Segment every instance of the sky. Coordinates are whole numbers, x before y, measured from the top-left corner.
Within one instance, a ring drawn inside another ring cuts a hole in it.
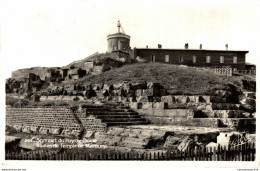
[[[260,41],[260,24],[259,20],[260,6],[260,0],[254,0],[245,1],[235,0],[220,0],[216,1],[210,0],[154,1],[142,0],[121,1],[113,0],[108,1],[94,0],[76,0],[66,1],[54,0],[50,1],[24,0],[1,1],[1,18],[2,22],[0,29],[1,49],[1,77],[7,78],[11,76],[11,72],[18,69],[39,66],[51,67],[52,66],[64,66],[76,60],[82,59],[96,52],[103,53],[107,51],[107,35],[117,32],[117,22],[119,19],[126,33],[131,36],[130,46],[140,48],[144,47],[147,45],[152,48],[156,48],[157,44],[161,44],[163,48],[184,48],[184,43],[189,43],[189,48],[194,49],[198,49],[201,43],[204,49],[216,49],[220,50],[225,49],[225,44],[228,44],[230,50],[248,50],[249,52],[246,56],[246,62],[256,63],[260,55],[259,47]]]

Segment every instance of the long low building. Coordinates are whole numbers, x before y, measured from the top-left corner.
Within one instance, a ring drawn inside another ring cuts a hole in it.
[[[203,67],[218,67],[229,66],[233,68],[238,70],[244,70],[245,68],[245,61],[246,55],[249,51],[226,50],[206,50],[201,48],[199,49],[188,49],[188,45],[186,44],[184,49],[162,49],[160,44],[159,46],[158,44],[158,48],[134,48],[134,59],[139,58],[148,62],[150,61],[155,62],[159,62],[173,64],[185,65]]]

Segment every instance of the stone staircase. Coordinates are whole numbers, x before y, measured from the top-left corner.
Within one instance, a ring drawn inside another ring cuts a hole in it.
[[[136,125],[142,125],[149,124],[149,121],[148,121],[140,116],[139,114],[128,107],[125,106],[121,103],[113,102],[115,103],[106,103],[103,105],[85,105],[84,107],[86,110],[86,114],[87,116],[92,115],[98,119],[101,119],[103,123],[106,123],[108,127],[109,126],[117,126]]]

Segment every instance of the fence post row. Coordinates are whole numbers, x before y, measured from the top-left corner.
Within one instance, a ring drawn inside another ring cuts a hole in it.
[[[248,143],[233,147],[227,146],[229,147],[220,147],[220,146],[212,148],[213,147],[207,148],[201,148],[189,149],[183,152],[178,150],[172,151],[171,150],[164,152],[147,152],[141,153],[135,152],[137,153],[129,152],[105,152],[93,154],[91,153],[86,153],[82,154],[76,153],[69,153],[65,152],[61,153],[53,153],[42,150],[37,151],[23,152],[15,152],[5,151],[5,159],[8,160],[186,160],[193,161],[191,160],[200,161],[255,161],[255,143]]]

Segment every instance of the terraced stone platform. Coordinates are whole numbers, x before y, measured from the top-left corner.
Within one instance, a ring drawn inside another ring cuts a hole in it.
[[[86,116],[92,115],[98,119],[102,119],[100,120],[108,125],[106,126],[116,126],[135,125],[142,125],[149,124],[149,123],[146,119],[142,118],[139,114],[128,107],[125,107],[123,104],[119,103],[108,103],[101,106],[102,105],[95,105],[97,106],[92,105],[84,106],[85,109],[86,107]]]

